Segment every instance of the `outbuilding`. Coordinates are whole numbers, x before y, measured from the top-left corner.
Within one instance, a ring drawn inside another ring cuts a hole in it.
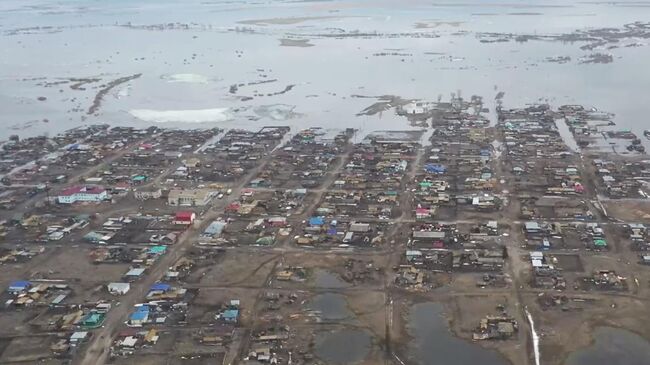
[[[110,293],[114,295],[125,295],[130,289],[130,285],[131,284],[127,283],[118,282],[108,283],[107,288],[109,292]]]

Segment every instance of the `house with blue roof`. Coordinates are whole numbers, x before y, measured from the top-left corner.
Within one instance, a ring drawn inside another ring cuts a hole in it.
[[[446,173],[446,169],[447,170],[445,166],[440,164],[428,164],[426,165],[425,166],[425,170],[427,173],[436,174],[442,174]]]
[[[155,284],[151,286],[150,291],[157,291],[166,292],[170,290],[171,290],[171,286],[169,284],[161,283],[155,283]]]
[[[223,321],[233,323],[237,323],[239,318],[239,310],[237,309],[226,309],[220,316],[220,317]]]
[[[134,327],[141,327],[148,322],[149,318],[149,308],[146,306],[139,306],[129,317],[128,325]]]
[[[213,221],[204,231],[202,235],[204,236],[211,237],[216,237],[221,235],[223,231],[226,226],[226,222],[222,221]]]
[[[167,249],[167,247],[165,246],[152,246],[148,251],[149,254],[160,255],[165,253]]]
[[[13,281],[9,286],[7,290],[8,292],[13,293],[18,293],[29,290],[32,286],[31,282],[27,281]]]
[[[311,217],[309,221],[309,225],[312,226],[320,226],[324,225],[325,222],[323,217],[321,216],[317,216],[319,217]]]

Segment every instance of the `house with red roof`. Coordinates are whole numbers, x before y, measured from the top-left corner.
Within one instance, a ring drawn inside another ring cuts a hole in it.
[[[195,213],[191,211],[180,211],[176,213],[174,220],[174,224],[183,225],[191,225],[194,221],[196,217]]]
[[[96,185],[78,185],[67,188],[57,195],[57,201],[62,204],[72,204],[78,202],[100,202],[108,199],[108,193],[104,187]]]

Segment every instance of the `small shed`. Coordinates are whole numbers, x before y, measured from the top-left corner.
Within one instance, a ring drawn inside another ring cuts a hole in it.
[[[109,284],[108,283],[107,288],[109,292],[110,293],[114,295],[123,295],[127,293],[130,289],[130,284],[128,283],[114,282]]]

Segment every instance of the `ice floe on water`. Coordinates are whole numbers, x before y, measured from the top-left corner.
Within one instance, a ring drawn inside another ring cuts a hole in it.
[[[214,108],[204,109],[170,110],[138,109],[129,110],[129,114],[138,119],[146,122],[159,123],[193,123],[226,122],[231,121],[238,117],[245,118],[252,118],[255,120],[266,119],[274,121],[284,121],[302,116],[301,114],[294,112],[295,106],[282,104],[273,104],[271,105],[263,105],[252,108]],[[252,116],[245,113],[247,112],[252,112]]]
[[[199,74],[187,73],[180,73],[178,74],[172,74],[162,75],[161,78],[166,81],[172,83],[189,83],[206,84],[211,80],[204,76]]]
[[[277,121],[281,121],[291,119],[301,115],[295,112],[294,113],[295,106],[291,105],[281,104],[275,104],[271,105],[263,105],[259,106],[254,109],[255,114],[261,118],[268,118]]]
[[[234,115],[229,108],[212,108],[210,109],[178,110],[162,110],[140,109],[135,109],[128,112],[133,116],[143,121],[150,122],[166,123],[170,122],[193,123],[216,122],[222,122],[232,120]]]

